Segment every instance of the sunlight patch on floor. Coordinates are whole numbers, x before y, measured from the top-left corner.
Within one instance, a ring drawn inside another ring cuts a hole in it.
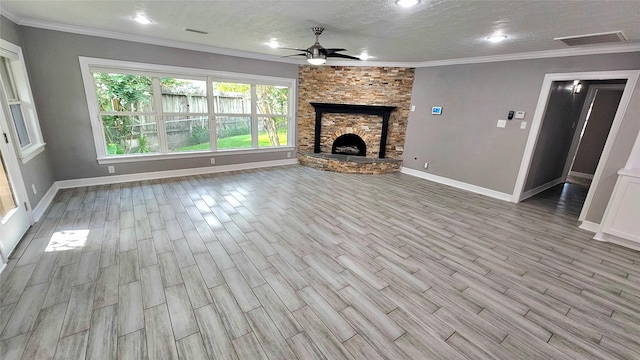
[[[45,251],[46,252],[64,251],[69,250],[80,249],[84,247],[86,243],[90,230],[65,230],[63,231],[55,232],[52,236]]]

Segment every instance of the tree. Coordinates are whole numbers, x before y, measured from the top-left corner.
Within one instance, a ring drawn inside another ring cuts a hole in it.
[[[263,114],[287,114],[288,98],[288,88],[266,85],[257,85],[256,88],[258,113]],[[263,127],[267,132],[270,141],[273,146],[279,146],[280,144],[278,134],[279,125],[286,124],[286,118],[269,116],[261,117]]]
[[[137,75],[95,72],[93,74],[100,110],[110,112],[129,112],[152,111],[151,101],[153,97],[152,90],[152,77]],[[102,117],[103,125],[107,142],[107,149],[110,154],[120,154],[132,152],[149,152],[150,148],[141,127],[139,118],[127,115],[108,115]],[[168,78],[160,78],[161,86],[181,85],[179,80]],[[129,145],[133,143],[134,138],[138,140],[139,145],[135,148],[127,145],[127,140]],[[136,127],[140,127],[139,132],[136,134]]]

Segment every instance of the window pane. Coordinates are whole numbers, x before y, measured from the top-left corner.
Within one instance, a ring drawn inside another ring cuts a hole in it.
[[[26,126],[22,111],[22,108],[20,104],[10,104],[10,109],[17,134],[20,145],[21,148],[26,146],[31,143],[28,132]]]
[[[13,78],[11,74],[9,59],[2,57],[0,63],[0,76],[7,99],[16,101],[19,100],[18,96],[15,89],[15,85],[13,82]]]
[[[259,147],[286,146],[287,144],[288,117],[260,117],[259,120],[258,139]]]
[[[248,148],[252,147],[251,132],[251,117],[234,117],[222,116],[216,118],[217,142],[217,149]]]
[[[114,156],[128,154],[138,154],[155,152],[159,151],[157,128],[156,120],[154,116],[102,116],[103,125],[107,147],[107,156]]]
[[[213,84],[214,110],[217,113],[244,114],[251,114],[251,85],[249,84],[214,82]]]
[[[160,78],[162,93],[162,101],[163,111],[169,113],[183,112],[188,113],[208,113],[206,90],[206,81],[168,78]]]
[[[99,105],[100,111],[153,112],[152,77],[126,74],[100,73],[93,73]]]
[[[165,119],[165,125],[167,134],[168,148],[170,152],[191,151],[206,151],[210,150],[210,145],[209,124],[207,116],[167,116]]]
[[[267,85],[256,85],[257,103],[257,110],[258,114],[281,115],[279,114],[286,115],[288,107],[288,87]]]

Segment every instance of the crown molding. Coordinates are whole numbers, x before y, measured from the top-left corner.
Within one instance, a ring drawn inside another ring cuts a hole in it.
[[[4,9],[0,8],[0,15],[1,15],[8,19],[17,24],[20,24],[20,19],[16,16],[9,12]]]
[[[209,53],[259,60],[301,65],[308,64],[304,59],[282,58],[271,55],[236,50],[172,40],[165,40],[157,38],[88,28],[29,19],[22,19],[0,8],[0,14],[19,25],[71,33],[92,36],[128,41]],[[469,64],[522,60],[604,54],[634,52],[640,51],[640,44],[610,45],[574,48],[485,56],[416,62],[352,61],[331,61],[323,66],[392,67],[410,67],[417,68]]]
[[[640,44],[609,45],[590,47],[586,47],[529,52],[497,55],[442,60],[419,62],[413,63],[415,67],[429,67],[453,65],[468,64],[508,61],[562,57],[618,53],[635,52],[640,51]]]
[[[135,35],[117,32],[81,27],[69,25],[28,19],[16,21],[19,25],[70,33],[134,42],[182,49],[223,55],[258,60],[297,64],[303,63],[294,59],[280,59],[276,56],[236,50],[179,41],[161,39],[152,37]]]

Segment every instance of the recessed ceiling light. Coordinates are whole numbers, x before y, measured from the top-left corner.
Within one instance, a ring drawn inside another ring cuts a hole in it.
[[[145,15],[141,13],[137,13],[133,20],[140,24],[147,25],[152,23],[152,21],[148,19]]]
[[[418,4],[421,1],[419,0],[397,0],[396,3],[398,5],[405,8],[409,8],[414,6]]]
[[[274,39],[273,39],[269,42],[265,44],[272,48],[279,48],[280,46],[280,44]]]
[[[487,40],[491,42],[497,43],[502,41],[506,39],[508,37],[505,35],[495,35],[487,37]]]

